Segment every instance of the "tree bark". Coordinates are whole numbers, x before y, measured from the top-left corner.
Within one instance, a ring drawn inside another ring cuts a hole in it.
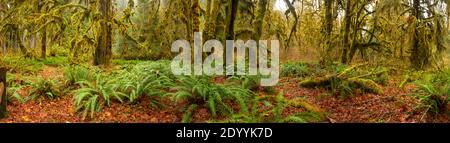
[[[267,9],[268,1],[269,0],[260,0],[258,4],[258,9],[256,18],[254,24],[254,31],[252,39],[256,41],[259,41],[262,35],[263,24]]]
[[[110,0],[99,0],[98,7],[98,9],[101,15],[102,19],[101,24],[100,33],[97,38],[97,44],[94,55],[94,65],[109,65],[111,61],[112,55],[112,26],[109,22],[111,21],[112,17],[112,1]]]
[[[348,54],[348,49],[350,48],[349,37],[350,32],[351,18],[351,14],[352,0],[347,0],[347,3],[345,13],[345,25],[344,34],[343,45],[343,49],[341,58],[341,62],[345,64],[349,63],[348,62],[347,60]]]
[[[324,61],[327,61],[325,62],[331,61],[331,56],[332,47],[331,43],[332,39],[333,21],[333,4],[334,4],[333,0],[325,0],[325,8],[326,6],[325,13],[324,32],[325,36],[324,37],[325,41],[324,50],[326,50],[326,55]]]
[[[425,57],[420,57],[421,53],[419,45],[419,36],[417,30],[417,22],[413,22],[415,27],[413,31],[413,39],[412,44],[413,42],[412,49],[412,53],[410,59],[411,64],[413,68],[417,69],[421,69],[423,65],[423,64],[420,59],[424,58]],[[414,19],[419,20],[421,16],[420,8],[420,0],[414,0],[413,3],[413,10],[412,15],[416,18]]]
[[[203,39],[205,40],[209,40],[215,38],[216,32],[216,20],[219,14],[220,10],[220,5],[221,1],[219,0],[210,0],[211,2],[211,4],[210,11],[207,12],[207,16],[206,16],[207,21],[205,25],[205,28],[203,34]]]
[[[193,15],[192,20],[193,20],[192,24],[193,22],[193,32],[200,32],[200,9],[199,0],[193,0],[192,7],[191,7]],[[193,34],[195,33],[191,33],[189,34]]]
[[[291,4],[289,0],[284,0],[288,7],[290,12],[294,17],[295,19],[294,24],[291,31],[290,32],[288,39],[286,43],[286,53],[290,45],[290,43],[295,32],[297,28],[298,18],[298,16],[294,6]]]
[[[6,75],[7,69],[3,67],[0,67],[0,119],[5,118],[7,113],[7,101],[6,90],[7,92]]]
[[[41,47],[41,58],[45,59],[46,58],[47,40],[47,33],[45,29],[44,30],[42,34]]]
[[[227,9],[228,9],[227,12],[228,10],[226,21],[227,19],[227,25],[226,40],[234,40],[235,33],[234,32],[234,28],[237,11],[238,10],[239,0],[231,0],[231,2]]]

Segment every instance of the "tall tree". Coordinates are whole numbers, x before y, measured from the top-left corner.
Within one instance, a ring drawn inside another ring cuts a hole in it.
[[[327,62],[330,60],[331,56],[330,56],[332,49],[332,40],[333,22],[333,8],[334,0],[325,0],[325,16],[323,24],[324,30],[324,40],[325,38],[324,50],[326,50],[325,56],[323,58],[325,59],[321,59],[326,62]]]
[[[352,14],[352,1],[354,0],[347,0],[345,11],[345,23],[343,45],[343,49],[341,59],[342,57],[341,62],[347,64],[348,62],[348,49],[350,49],[350,41],[349,39],[351,22]]]
[[[258,4],[258,5],[257,15],[254,23],[254,29],[253,40],[259,41],[262,35],[263,24],[267,9],[268,3],[269,0],[260,0]]]
[[[238,9],[239,4],[239,0],[230,0],[227,9],[227,14],[226,23],[227,21],[226,28],[226,40],[233,40],[235,35],[235,30],[234,32],[235,26],[235,22]]]
[[[94,65],[106,65],[110,64],[112,56],[112,26],[111,21],[113,17],[112,5],[112,1],[110,0],[99,0],[97,4],[99,13],[101,17],[100,24],[101,25],[97,39],[97,46],[95,47],[94,60]]]

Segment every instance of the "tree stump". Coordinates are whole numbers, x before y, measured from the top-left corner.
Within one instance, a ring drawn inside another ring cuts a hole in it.
[[[6,80],[6,75],[7,69],[3,67],[0,67],[0,119],[5,118],[6,116],[7,111],[6,108],[7,103],[6,88],[7,85]]]

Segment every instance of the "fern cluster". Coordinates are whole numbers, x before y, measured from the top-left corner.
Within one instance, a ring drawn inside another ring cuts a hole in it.
[[[171,73],[169,68],[167,68],[167,62],[152,62],[148,63],[144,63],[136,65],[131,71],[124,71],[116,80],[118,86],[118,90],[126,94],[129,102],[134,103],[143,95],[154,97],[153,96],[163,95],[166,89],[174,85],[174,81],[175,79]],[[155,101],[151,103],[156,103]]]
[[[448,112],[448,106],[450,99],[450,70],[445,70],[436,74],[423,76],[422,80],[419,80],[414,83],[419,87],[419,90],[415,94],[416,96],[420,100],[421,104],[418,105],[417,108],[423,108],[429,113],[436,115],[440,113]]]
[[[95,81],[83,80],[77,82],[81,87],[80,89],[76,90],[74,99],[76,110],[81,112],[84,119],[88,114],[92,119],[95,113],[101,110],[105,106],[110,106],[112,101],[118,101],[124,103],[137,103],[142,96],[156,96],[163,95],[163,93],[168,87],[173,86],[173,80],[168,68],[167,62],[146,62],[135,65],[132,69],[128,70],[126,69],[107,76],[100,74],[97,75]],[[155,99],[151,101],[152,106],[159,105]],[[80,72],[74,72],[77,73],[82,73],[86,70],[80,70]],[[84,78],[84,76],[80,76],[79,80]],[[107,77],[115,77],[109,80]]]
[[[83,81],[91,81],[95,80],[96,75],[94,74],[97,73],[93,71],[81,66],[72,66],[70,67],[69,67],[64,70],[64,74],[66,85],[71,86],[71,85],[75,85],[80,82]]]
[[[287,64],[283,64],[281,70],[281,75],[284,76],[299,77],[303,77],[308,76],[312,73],[311,72],[308,66],[304,63],[285,63]]]
[[[175,87],[177,93],[170,93],[176,101],[181,100],[185,100],[188,102],[188,106],[184,108],[186,108],[186,112],[183,118],[183,122],[190,122],[192,112],[195,112],[197,106],[202,106],[207,107],[213,117],[217,117],[218,113],[224,113],[225,115],[229,115],[235,112],[230,105],[226,102],[227,100],[235,102],[240,108],[242,112],[246,113],[247,107],[247,100],[254,94],[249,90],[245,89],[238,86],[230,86],[219,84],[215,84],[211,82],[209,77],[202,77],[190,76],[188,77],[180,77],[179,82],[179,86]]]
[[[59,84],[53,79],[48,79],[38,78],[36,82],[31,82],[30,86],[31,84],[32,89],[29,94],[29,99],[31,99],[33,100],[43,96],[49,99],[54,99],[61,95],[61,90],[59,86],[56,86]]]
[[[267,96],[255,97],[250,103],[249,112],[244,114],[233,114],[230,118],[226,120],[220,122],[235,123],[304,123],[321,120],[318,113],[312,112],[296,113],[291,115],[286,115],[288,116],[283,115],[283,111],[288,107],[293,106],[291,102],[283,96],[283,92],[281,92],[276,96]],[[267,110],[261,110],[265,108]]]
[[[103,106],[110,106],[111,101],[114,100],[118,101],[123,102],[123,98],[127,98],[125,94],[116,91],[117,85],[112,82],[107,80],[107,78],[97,74],[96,80],[93,82],[85,81],[81,81],[77,83],[80,84],[81,88],[75,91],[74,102],[76,107],[76,111],[82,111],[83,120],[88,114],[93,118],[95,112],[99,112]]]

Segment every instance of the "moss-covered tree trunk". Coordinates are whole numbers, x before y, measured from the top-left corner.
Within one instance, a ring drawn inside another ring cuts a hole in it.
[[[330,60],[331,62],[331,55],[332,47],[331,43],[332,39],[333,21],[333,8],[334,0],[325,0],[325,17],[323,25],[324,29],[324,38],[325,42],[324,46],[324,50],[326,50],[325,55],[322,60],[328,63]]]
[[[0,119],[5,118],[7,113],[6,104],[7,106],[6,85],[7,87],[6,80],[6,73],[7,69],[2,67],[0,67]]]
[[[44,58],[42,59],[46,58],[47,44],[47,33],[45,29],[44,30],[42,33],[41,48],[41,58]]]
[[[99,34],[97,38],[97,45],[95,49],[93,65],[106,65],[110,64],[112,57],[112,26],[110,22],[113,16],[112,7],[112,1],[110,0],[99,0],[98,7],[98,9],[101,15],[101,20],[100,22],[101,26],[99,30]]]
[[[193,32],[200,32],[200,5],[199,0],[193,0],[192,3],[192,7],[191,7],[193,16],[192,18],[193,22],[192,20],[193,26]],[[190,33],[193,34],[195,33]]]
[[[418,30],[417,31],[418,22],[413,22],[414,26],[412,41],[412,48],[410,60],[412,67],[416,69],[421,69],[424,65],[425,64],[423,60],[425,57],[421,56],[423,54],[421,50],[420,49],[420,44],[419,39],[420,41],[420,36]],[[420,0],[414,0],[413,3],[412,17],[413,15],[415,19],[415,21],[418,21],[421,17],[420,4]]]
[[[346,64],[347,62],[348,64],[348,51],[350,47],[350,40],[349,40],[351,20],[352,5],[352,1],[354,0],[347,0],[347,2],[345,12],[345,21],[344,34],[343,45],[343,49],[341,58],[341,62]]]
[[[254,24],[254,31],[252,39],[259,41],[262,35],[263,24],[267,9],[268,1],[269,0],[260,0],[258,4],[258,9],[256,18]]]
[[[221,1],[219,0],[209,0],[211,1],[210,8],[207,8],[211,10],[207,11],[207,15],[206,17],[207,21],[205,25],[205,28],[203,34],[203,40],[208,40],[216,38],[215,36],[216,34],[216,21],[220,11],[220,5]]]
[[[226,26],[227,30],[226,31],[226,40],[234,40],[235,32],[234,32],[236,16],[237,14],[239,4],[239,0],[231,0],[231,2],[228,7],[227,10],[227,16],[226,20],[227,22]]]

